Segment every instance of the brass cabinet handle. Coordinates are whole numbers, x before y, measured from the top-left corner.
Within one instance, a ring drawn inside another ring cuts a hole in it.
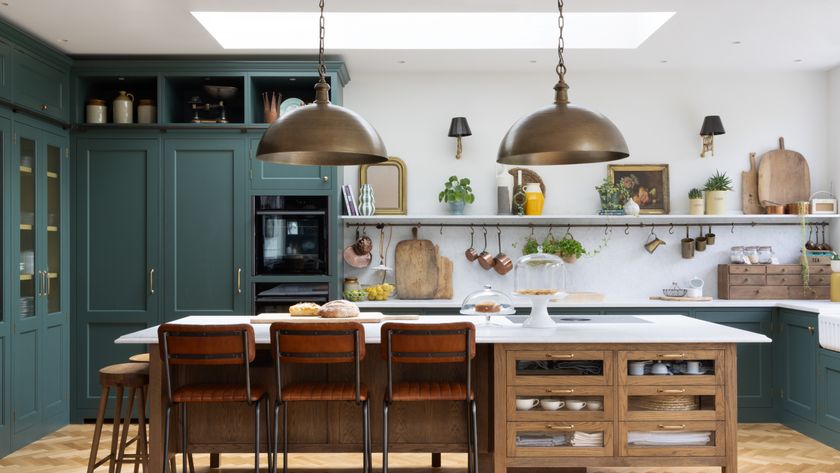
[[[686,358],[687,355],[684,353],[678,353],[674,354],[657,354],[658,359],[659,358]]]
[[[657,391],[658,393],[667,394],[681,394],[686,392],[686,389],[682,388],[684,389],[658,389]]]
[[[155,281],[154,277],[155,273],[155,269],[153,268],[149,270],[149,293],[152,295],[156,294],[155,293]]]
[[[49,296],[51,292],[51,283],[48,271],[44,271],[46,284],[45,295],[45,296]]]
[[[575,354],[547,354],[545,355],[547,358],[560,359],[573,359],[575,356]]]
[[[547,388],[546,391],[547,393],[560,394],[571,394],[575,392],[575,390],[573,389],[555,389]]]
[[[237,268],[237,276],[236,291],[237,295],[242,293],[241,282],[241,276],[242,270],[241,268]]]
[[[574,430],[575,426],[575,425],[572,424],[568,425],[561,425],[561,426],[550,424],[548,424],[544,427],[549,430]]]
[[[47,276],[47,272],[45,271],[40,271],[41,279],[41,296],[45,296],[47,295],[46,286]]]
[[[671,425],[659,424],[657,429],[664,430],[684,430],[686,426],[684,424],[676,425]]]
[[[810,335],[814,335],[815,331],[816,330],[814,326],[809,325],[807,328],[810,334]]]
[[[329,181],[329,176],[325,175],[323,176],[322,177],[322,181],[326,183],[327,182]]]
[[[42,104],[40,108],[42,109],[40,110],[48,110],[48,104]]]

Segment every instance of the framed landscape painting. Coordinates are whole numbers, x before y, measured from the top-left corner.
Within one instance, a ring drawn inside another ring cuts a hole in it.
[[[625,187],[629,192],[632,199],[639,205],[641,214],[668,214],[670,210],[669,181],[669,169],[667,164],[658,164],[656,165],[609,165],[608,169],[610,180],[615,184]]]

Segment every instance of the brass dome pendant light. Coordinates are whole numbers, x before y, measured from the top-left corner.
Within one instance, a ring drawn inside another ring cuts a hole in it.
[[[497,162],[502,164],[521,165],[563,165],[612,161],[629,157],[629,149],[620,131],[610,120],[603,115],[578,106],[569,105],[568,86],[565,80],[564,46],[563,31],[564,27],[563,0],[558,0],[559,18],[559,35],[558,52],[559,62],[556,68],[559,80],[555,87],[555,104],[536,111],[522,118],[513,125],[504,138],[500,146]]]
[[[275,163],[299,165],[333,165],[337,166],[371,164],[387,161],[387,153],[383,142],[376,130],[358,114],[348,109],[330,103],[329,98],[330,87],[325,78],[326,70],[324,59],[325,22],[324,17],[324,0],[319,1],[320,12],[319,80],[315,87],[315,102],[283,115],[271,124],[264,134],[259,144],[256,157],[260,160]]]

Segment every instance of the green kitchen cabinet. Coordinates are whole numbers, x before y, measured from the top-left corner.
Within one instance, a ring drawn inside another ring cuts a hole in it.
[[[10,190],[14,203],[9,225],[15,231],[11,233],[12,268],[19,268],[18,275],[11,282],[14,303],[12,311],[11,350],[13,361],[10,372],[12,421],[12,448],[18,448],[65,424],[69,410],[69,332],[68,328],[69,292],[69,170],[67,138],[65,132],[33,121],[17,118],[13,126],[12,155],[14,176]]]
[[[168,138],[164,140],[164,239],[165,243],[163,272],[164,302],[163,320],[168,321],[191,315],[240,315],[246,313],[248,288],[246,261],[246,245],[248,224],[245,186],[246,144],[243,138],[208,138],[203,139],[187,138]]]
[[[773,422],[773,356],[771,344],[741,344],[737,346],[738,400],[739,422]],[[709,309],[697,310],[693,311],[695,318],[743,330],[762,334],[772,339],[771,327],[773,316],[773,309],[725,309],[719,310]]]
[[[75,169],[76,237],[74,241],[77,278],[73,349],[76,371],[74,390],[74,419],[95,418],[100,395],[99,369],[110,364],[124,363],[130,355],[143,351],[142,347],[112,344],[113,340],[123,334],[156,325],[159,321],[162,268],[160,262],[160,188],[161,184],[160,141],[157,136],[139,137],[116,138],[87,137],[76,140],[74,153]]]
[[[821,349],[818,356],[817,374],[818,396],[818,407],[817,411],[818,423],[822,426],[834,432],[840,434],[840,353],[830,351]]]
[[[12,230],[9,224],[13,197],[10,192],[3,192],[0,196],[0,265],[3,269],[0,273],[0,374],[0,439],[0,457],[8,454],[11,450],[11,429],[10,380],[8,375],[11,367],[10,347],[11,333],[12,301],[18,299],[11,296],[11,278],[17,275],[17,268],[11,267],[11,248],[9,243]],[[11,167],[12,158],[11,151],[12,133],[10,120],[0,111],[0,183],[3,189],[12,189],[11,176],[14,174]]]
[[[14,102],[24,107],[60,121],[69,121],[69,70],[59,67],[24,48],[14,46],[12,65],[12,88]]]
[[[12,92],[10,71],[11,59],[11,48],[9,43],[0,39],[0,99],[11,101],[12,96]]]
[[[781,409],[786,413],[792,414],[811,422],[816,422],[817,402],[817,354],[818,340],[816,331],[817,315],[813,314],[783,309],[779,311],[779,325],[780,331],[775,341],[776,358],[782,362],[775,364],[777,369],[776,382],[781,391]]]
[[[249,139],[249,159],[251,188],[258,193],[262,191],[282,191],[291,190],[326,191],[334,189],[336,178],[336,173],[341,169],[334,166],[306,166],[288,165],[265,162],[256,159],[256,155],[261,136]]]

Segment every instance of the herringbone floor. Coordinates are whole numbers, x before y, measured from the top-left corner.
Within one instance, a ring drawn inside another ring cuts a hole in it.
[[[742,424],[739,430],[739,473],[840,473],[840,452],[778,424]],[[38,473],[85,473],[93,427],[89,425],[71,425],[0,460],[0,472]],[[414,472],[459,473],[465,471],[466,457],[462,454],[443,454],[443,469],[433,470],[429,466],[429,454],[392,454],[390,464],[395,467],[407,468],[400,473]],[[290,456],[290,465],[295,471],[322,472],[331,467],[359,469],[361,459],[359,454],[334,454],[304,455]],[[592,468],[589,473],[694,473],[719,472],[718,468],[676,468],[672,469],[606,468]],[[253,457],[243,455],[223,455],[220,471],[224,473],[247,473]],[[210,473],[207,455],[196,455],[196,473]],[[374,465],[380,464],[380,455],[374,455]],[[106,466],[97,471],[108,471]],[[103,438],[107,438],[103,430]]]

